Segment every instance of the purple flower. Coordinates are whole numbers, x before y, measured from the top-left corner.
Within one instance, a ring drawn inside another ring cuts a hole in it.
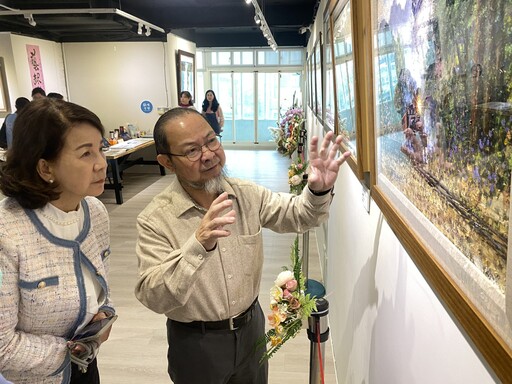
[[[475,166],[473,170],[473,177],[478,180],[480,180],[480,176],[478,166]]]

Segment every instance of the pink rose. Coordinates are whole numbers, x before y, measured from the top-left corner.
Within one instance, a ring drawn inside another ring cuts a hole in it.
[[[293,279],[293,280],[288,281],[285,286],[288,291],[292,292],[296,290],[298,285],[297,280]]]
[[[287,300],[291,299],[293,297],[291,293],[288,289],[284,289],[283,292],[283,298]]]

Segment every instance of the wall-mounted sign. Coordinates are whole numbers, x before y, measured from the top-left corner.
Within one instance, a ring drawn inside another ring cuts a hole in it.
[[[39,88],[45,89],[43,72],[39,46],[35,45],[28,45],[27,43],[26,48],[30,71],[31,80],[32,88],[41,87]]]
[[[147,100],[144,100],[141,104],[140,109],[145,113],[149,113],[153,110],[153,106],[151,102]]]

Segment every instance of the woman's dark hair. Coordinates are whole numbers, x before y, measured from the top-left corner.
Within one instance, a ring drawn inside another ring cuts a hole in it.
[[[207,111],[209,105],[209,101],[207,99],[206,95],[210,92],[212,93],[214,97],[212,101],[211,110],[214,112],[216,112],[219,106],[219,104],[216,98],[216,96],[213,90],[207,90],[205,93],[205,97],[203,102],[202,105],[202,111],[205,112]]]
[[[91,124],[104,136],[104,128],[99,118],[92,112],[81,106],[58,99],[42,98],[31,102],[21,110],[14,123],[12,145],[8,150],[5,163],[0,168],[0,189],[4,195],[15,198],[22,207],[29,209],[41,208],[49,202],[59,198],[58,183],[48,183],[40,177],[37,168],[40,159],[51,161],[57,160],[64,146],[66,137],[70,128],[83,123]]]
[[[165,127],[170,121],[189,114],[196,114],[200,116],[205,119],[203,115],[194,109],[177,107],[171,109],[160,116],[155,125],[153,132],[153,138],[154,136],[156,150],[158,154],[167,154],[171,151],[166,132]]]
[[[193,102],[191,93],[188,91],[182,91],[180,94],[180,100],[183,95],[185,95],[188,99],[189,97],[189,101],[188,106],[193,106]],[[180,106],[181,104],[181,99],[180,101]]]

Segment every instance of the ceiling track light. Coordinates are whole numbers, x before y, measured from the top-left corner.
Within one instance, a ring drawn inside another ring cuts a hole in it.
[[[267,23],[263,13],[260,8],[257,0],[245,0],[246,4],[252,3],[255,9],[255,13],[254,20],[256,24],[260,24],[260,29],[262,32],[270,47],[275,51],[278,46]]]
[[[140,35],[142,35],[143,31],[142,32],[143,25],[140,21],[138,24],[138,28],[137,33]]]
[[[112,8],[83,8],[61,9],[15,9],[4,6],[0,3],[0,7],[8,9],[7,11],[0,10],[0,17],[7,16],[24,16],[28,21],[31,26],[37,26],[33,16],[36,15],[56,15],[85,14],[114,14],[129,20],[135,23],[139,23],[146,27],[146,35],[149,36],[153,30],[165,34],[166,32],[164,29],[137,17],[118,9]],[[142,35],[142,27],[140,33]]]

